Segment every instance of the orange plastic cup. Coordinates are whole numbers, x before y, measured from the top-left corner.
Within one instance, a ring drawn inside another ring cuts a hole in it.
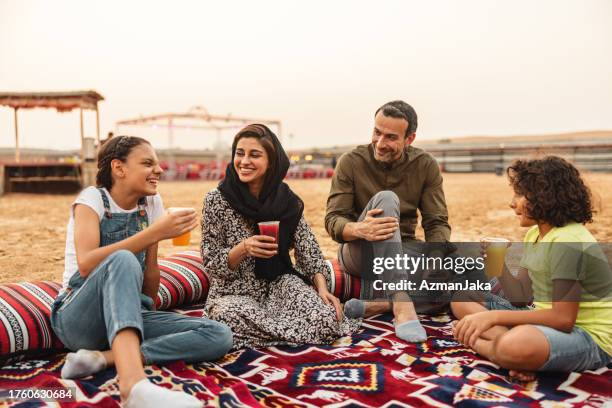
[[[189,231],[179,236],[172,239],[172,242],[174,246],[188,246],[190,243],[191,235],[191,231]]]
[[[187,246],[190,244],[191,236],[191,231],[188,231],[172,239],[172,244],[175,246]],[[168,212],[171,213],[180,211],[189,210],[193,211],[194,209],[193,208],[185,207],[170,207],[172,208],[168,208]]]

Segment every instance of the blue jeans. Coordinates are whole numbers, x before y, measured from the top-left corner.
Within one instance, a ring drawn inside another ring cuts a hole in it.
[[[144,296],[144,302],[141,296],[143,277],[141,265],[134,254],[126,250],[119,250],[109,256],[92,271],[79,288],[61,294],[52,306],[51,323],[54,331],[67,348],[73,350],[82,349],[105,350],[109,349],[117,333],[124,328],[132,328],[138,330],[141,340],[141,349],[146,364],[161,364],[178,360],[189,362],[210,361],[218,359],[226,354],[232,346],[232,333],[227,325],[208,319],[187,317],[171,312],[147,310],[146,306],[150,306],[151,298]]]
[[[573,330],[569,333],[560,331],[547,326],[539,325],[532,325],[543,333],[549,344],[550,351],[548,359],[537,371],[577,372],[587,370],[592,370],[606,366],[612,361],[612,357],[605,352],[593,339],[587,332],[578,326],[574,326]],[[507,300],[487,292],[484,306],[489,310],[532,310],[527,307],[515,307]]]

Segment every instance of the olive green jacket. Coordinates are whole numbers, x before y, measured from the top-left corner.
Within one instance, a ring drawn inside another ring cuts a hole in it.
[[[448,215],[443,188],[443,181],[438,164],[431,154],[411,146],[407,147],[402,158],[390,164],[381,163],[375,160],[372,144],[359,146],[340,157],[336,167],[327,204],[325,220],[326,230],[336,242],[343,243],[342,233],[346,223],[356,221],[371,198],[380,191],[389,190],[396,193],[400,201],[400,228],[402,241],[414,240],[417,223],[417,209],[423,218],[421,222],[427,242],[445,242],[450,240],[451,229],[448,220]]]

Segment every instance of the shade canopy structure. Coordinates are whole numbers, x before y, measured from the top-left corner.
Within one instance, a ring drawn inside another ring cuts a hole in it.
[[[94,110],[96,113],[96,139],[99,144],[99,115],[98,102],[104,100],[104,97],[94,90],[89,90],[85,91],[51,92],[0,92],[0,106],[6,106],[14,110],[15,146],[15,161],[19,163],[20,157],[19,140],[18,109],[50,108],[55,109],[59,112],[68,112],[76,109],[80,109],[80,130],[82,146],[83,147],[84,132],[83,119],[83,110]]]
[[[252,123],[259,123],[275,127],[279,138],[282,142],[282,124],[280,120],[244,117],[235,116],[231,114],[225,115],[211,115],[205,107],[197,106],[183,113],[166,113],[147,116],[141,116],[137,118],[121,120],[116,122],[115,127],[117,131],[124,126],[150,126],[154,127],[167,128],[170,148],[174,145],[174,129],[206,129],[220,131],[230,129],[238,129]]]

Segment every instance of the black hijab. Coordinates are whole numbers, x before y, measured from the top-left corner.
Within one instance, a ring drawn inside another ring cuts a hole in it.
[[[303,213],[304,203],[289,187],[283,180],[289,168],[289,160],[286,153],[275,134],[267,126],[260,124],[251,124],[239,131],[234,140],[232,147],[232,158],[227,167],[225,177],[219,184],[218,188],[231,207],[251,221],[255,231],[259,231],[257,223],[268,221],[280,221],[278,244],[278,254],[268,259],[260,258],[255,258],[255,274],[258,278],[262,278],[271,281],[284,274],[288,273],[295,274],[303,278],[294,268],[289,253],[289,248],[293,241],[293,236]],[[271,142],[275,151],[274,155],[269,154],[269,167],[266,173],[264,183],[258,199],[253,196],[248,189],[248,185],[240,180],[233,163],[239,138],[252,137],[259,140],[263,138]]]

